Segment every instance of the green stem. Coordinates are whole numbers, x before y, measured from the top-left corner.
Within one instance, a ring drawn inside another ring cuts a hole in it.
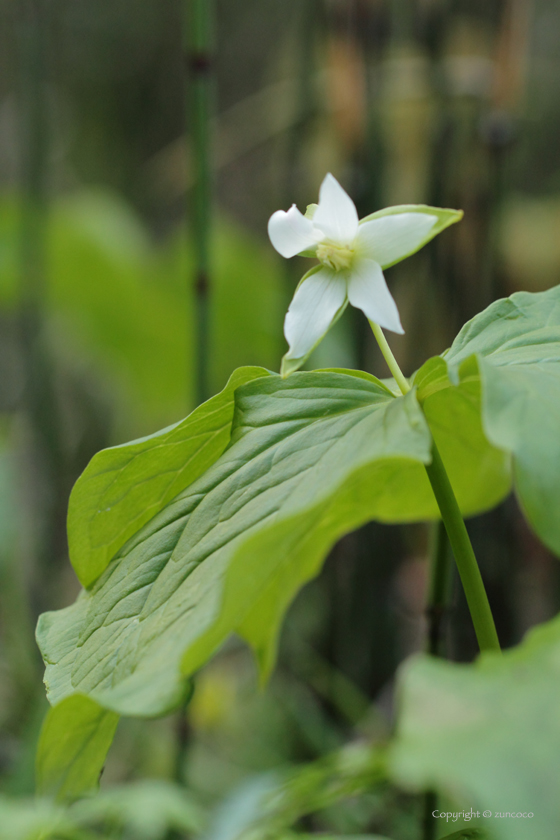
[[[213,58],[211,49],[212,11],[212,0],[187,0],[186,36],[189,77],[188,118],[191,141],[193,174],[192,211],[195,257],[196,335],[196,394],[197,404],[202,402],[209,397],[208,369],[209,341],[210,248],[211,222],[211,199],[212,189],[210,159],[211,140],[210,133],[210,119],[213,95]]]
[[[479,645],[481,651],[488,650],[500,651],[500,646],[492,614],[476,558],[453,490],[436,444],[432,437],[432,461],[425,468],[437,502],[456,562]],[[383,355],[403,395],[410,391],[410,386],[404,376],[379,326],[372,323],[372,328]]]
[[[432,442],[432,461],[425,468],[437,501],[453,552],[459,572],[481,651],[486,650],[501,650],[492,614],[480,572],[468,533],[436,443]]]
[[[410,390],[410,386],[407,380],[404,376],[379,325],[370,321],[370,325],[383,355],[391,373],[400,389],[402,394],[406,394]]]

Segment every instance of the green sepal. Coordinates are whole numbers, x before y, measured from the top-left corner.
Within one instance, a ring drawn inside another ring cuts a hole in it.
[[[388,268],[417,252],[436,236],[449,226],[458,222],[462,219],[464,214],[462,210],[433,207],[425,205],[398,205],[391,207],[385,208],[369,215],[360,220],[359,225],[367,222],[387,216],[398,215],[404,213],[420,213],[432,216],[436,216],[436,222],[421,243],[393,262],[382,264],[383,269]]]

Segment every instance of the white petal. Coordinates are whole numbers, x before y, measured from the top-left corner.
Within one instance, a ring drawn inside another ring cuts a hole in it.
[[[359,227],[357,238],[357,249],[360,255],[376,261],[383,267],[387,267],[417,251],[428,237],[430,231],[437,221],[437,216],[418,212],[405,212],[386,216],[362,223]]]
[[[313,215],[313,224],[323,232],[327,238],[341,244],[348,245],[352,243],[358,231],[358,216],[354,203],[335,178],[329,172],[323,181],[320,190],[318,206]]]
[[[350,303],[363,311],[367,318],[382,327],[400,334],[404,333],[396,304],[387,286],[383,273],[379,264],[369,259],[356,259],[348,280],[348,298]]]
[[[321,266],[318,271],[306,278],[297,289],[287,312],[284,324],[284,334],[290,346],[285,358],[298,359],[307,356],[328,330],[335,316],[346,300],[346,281],[343,274]]]
[[[316,231],[313,223],[308,219],[293,205],[288,212],[280,210],[275,212],[268,221],[268,232],[272,245],[282,256],[289,258],[317,244],[321,237]]]

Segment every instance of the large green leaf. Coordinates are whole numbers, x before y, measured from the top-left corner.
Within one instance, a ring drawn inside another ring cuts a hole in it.
[[[42,617],[38,637],[48,663],[47,682],[54,702],[75,692],[89,693],[107,707],[130,714],[157,714],[177,704],[185,689],[184,678],[198,667],[233,629],[245,637],[257,653],[263,675],[273,666],[278,629],[285,610],[298,589],[317,572],[329,547],[342,534],[373,517],[386,522],[413,521],[437,516],[437,509],[422,465],[429,459],[430,433],[413,391],[403,399],[369,375],[329,371],[297,374],[286,381],[257,372],[258,379],[237,388],[230,446],[218,457],[229,438],[229,419],[209,457],[198,453],[187,470],[173,446],[161,448],[169,475],[162,477],[157,446],[202,433],[210,403],[178,427],[99,457],[76,490],[71,543],[83,550],[82,579],[91,583],[110,560],[109,566],[92,588],[67,610]],[[555,498],[560,473],[554,467],[560,455],[551,442],[555,405],[551,396],[545,415],[530,402],[534,381],[550,380],[549,396],[553,394],[558,361],[558,289],[539,295],[519,294],[497,303],[467,325],[446,355],[428,361],[414,378],[418,395],[447,468],[462,511],[468,515],[495,505],[510,490],[510,452],[514,454],[518,492],[539,533],[559,527],[543,499]],[[103,457],[115,476],[138,446],[140,456],[114,485],[106,481]],[[232,385],[225,398],[231,416]]]
[[[160,444],[187,437],[188,452],[213,415],[208,403],[183,424],[152,438],[97,455],[74,491],[70,517],[73,558],[84,582],[94,581],[109,560],[111,564],[92,589],[67,610],[42,617],[38,637],[48,663],[47,680],[53,702],[74,692],[91,693],[99,702],[124,713],[157,714],[175,705],[184,692],[184,677],[199,666],[233,629],[245,637],[257,654],[263,676],[272,668],[278,631],[284,612],[299,588],[316,573],[329,548],[338,537],[371,518],[389,522],[415,521],[437,516],[437,507],[422,465],[429,460],[431,437],[414,393],[398,399],[373,376],[330,371],[298,374],[285,381],[257,370],[258,380],[238,388],[231,446],[203,476],[190,483],[221,450],[217,445],[206,462],[201,452],[186,472],[181,469],[186,452]],[[488,443],[481,431],[478,383],[465,382],[455,388],[448,380],[436,420],[426,396],[427,411],[462,509],[469,514],[496,504],[509,489],[509,457]],[[230,389],[214,400],[226,400],[230,414],[233,391],[240,380],[234,377]],[[223,428],[222,450],[229,438],[229,426]],[[177,496],[180,480],[187,489]],[[420,375],[421,392],[428,387]]]
[[[404,667],[400,680],[400,715],[396,741],[392,750],[390,765],[395,779],[403,785],[417,789],[437,788],[475,810],[492,812],[492,816],[479,821],[499,840],[557,840],[560,823],[560,798],[557,793],[560,769],[560,622],[558,618],[531,632],[520,646],[503,654],[485,654],[473,665],[459,665],[423,656],[415,658]],[[496,817],[507,812],[516,816]]]
[[[184,690],[184,677],[200,666],[231,631],[240,627],[255,647],[271,646],[284,608],[304,582],[316,574],[329,547],[343,533],[374,517],[384,520],[416,519],[435,514],[435,506],[422,464],[429,461],[431,438],[413,392],[398,400],[374,377],[364,378],[335,373],[300,373],[283,382],[278,376],[262,377],[237,389],[232,444],[212,467],[128,540],[89,592],[83,593],[72,607],[40,617],[38,639],[47,664],[46,680],[52,703],[76,692],[89,694],[103,705],[126,714],[160,714],[178,703]],[[250,622],[250,611],[265,603],[270,608],[265,631]]]
[[[148,437],[119,446],[103,450],[96,454],[74,486],[69,502],[68,531],[70,558],[79,579],[85,587],[91,586],[125,542],[179,493],[203,473],[222,453],[229,442],[234,410],[234,393],[238,386],[269,373],[263,368],[249,367],[239,369],[232,375],[223,391],[199,407],[183,421]]]
[[[481,421],[480,383],[477,378],[466,378],[456,386],[452,385],[447,376],[445,364],[439,356],[427,363],[417,377],[419,392],[424,398],[424,409],[432,433],[444,460],[462,512],[467,516],[492,508],[508,494],[511,484],[510,455],[490,444],[484,434]],[[383,492],[370,516],[386,522],[407,522],[438,517],[439,512],[422,466],[416,465],[389,471],[383,478],[382,486],[376,485],[377,493],[381,488]],[[250,642],[258,657],[262,678],[266,677],[274,663],[276,634],[284,613],[297,590],[286,582],[275,580],[256,600],[237,630]],[[430,392],[430,383],[434,377],[440,384],[443,374],[447,387]],[[348,531],[355,526],[352,511],[344,511]],[[354,495],[350,504],[361,505],[368,503]],[[368,379],[368,375],[357,371],[354,375]]]
[[[119,716],[102,708],[90,698],[80,695],[72,695],[49,710],[43,725],[37,751],[36,763],[37,793],[55,796],[58,800],[73,799],[96,790],[108,750],[112,742]]]
[[[415,380],[431,426],[434,430],[444,405],[449,405],[453,394],[461,391],[474,396],[480,384],[482,391],[482,422],[485,435],[495,446],[513,454],[515,488],[527,518],[539,536],[551,549],[560,554],[560,449],[558,434],[560,426],[560,285],[546,292],[534,294],[520,292],[493,304],[466,325],[442,360],[432,358],[418,373]],[[463,434],[465,414],[457,418],[457,435]]]

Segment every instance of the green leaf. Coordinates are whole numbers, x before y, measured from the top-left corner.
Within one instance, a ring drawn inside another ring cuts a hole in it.
[[[300,587],[317,573],[329,548],[340,535],[375,517],[384,521],[415,520],[435,515],[435,503],[422,465],[430,458],[431,437],[413,392],[398,400],[377,380],[332,373],[301,373],[284,380],[277,376],[260,377],[238,389],[231,444],[218,461],[144,526],[120,550],[90,591],[82,594],[71,608],[41,616],[37,637],[47,665],[46,681],[52,703],[76,692],[89,694],[102,705],[125,714],[159,715],[181,701],[185,677],[197,669],[233,630],[239,629],[259,653],[262,664],[270,668],[277,630],[285,609]]]
[[[458,210],[434,207],[423,205],[397,205],[380,210],[367,216],[360,220],[360,224],[376,219],[392,215],[398,215],[404,213],[420,213],[436,217],[436,222],[430,230],[423,241],[406,254],[393,262],[381,265],[383,269],[387,268],[417,252],[436,236],[449,226],[458,222],[463,218],[463,211]]]
[[[119,446],[103,450],[96,454],[74,486],[69,502],[68,531],[70,558],[80,582],[86,587],[91,586],[123,544],[182,490],[202,474],[222,453],[229,442],[234,408],[234,394],[237,387],[251,380],[269,374],[265,369],[250,367],[235,371],[223,391],[199,407],[183,421],[148,437]]]
[[[54,796],[59,800],[73,799],[96,790],[108,750],[112,742],[118,721],[117,715],[102,708],[90,698],[78,694],[65,699],[49,710],[43,724],[38,746],[36,761],[37,793]]]
[[[485,654],[473,665],[457,665],[424,656],[417,657],[404,666],[400,680],[400,714],[396,740],[390,755],[390,771],[397,782],[417,790],[435,787],[477,811],[492,811],[492,817],[482,821],[498,840],[556,840],[560,823],[560,802],[557,786],[560,771],[560,618],[556,619],[530,632],[521,645],[503,655]],[[496,817],[496,813],[534,814],[533,817]]]
[[[103,791],[93,798],[80,801],[72,806],[69,812],[72,818],[81,826],[91,826],[104,828],[108,832],[114,832],[115,828],[126,831],[126,837],[132,837],[136,840],[164,840],[170,830],[179,832],[200,833],[204,827],[204,820],[200,809],[184,789],[176,784],[161,780],[143,780],[134,783]]]
[[[546,292],[534,294],[520,292],[493,304],[465,325],[450,349],[444,356],[450,378],[462,389],[480,379],[482,390],[482,419],[485,435],[492,444],[513,455],[513,472],[515,489],[525,514],[541,540],[556,553],[560,554],[560,458],[558,431],[560,427],[560,285]],[[439,391],[452,392],[443,364],[432,359],[419,372],[415,380],[419,388],[419,398],[424,404],[432,424],[445,397]],[[457,426],[458,434],[463,432],[462,422]]]

